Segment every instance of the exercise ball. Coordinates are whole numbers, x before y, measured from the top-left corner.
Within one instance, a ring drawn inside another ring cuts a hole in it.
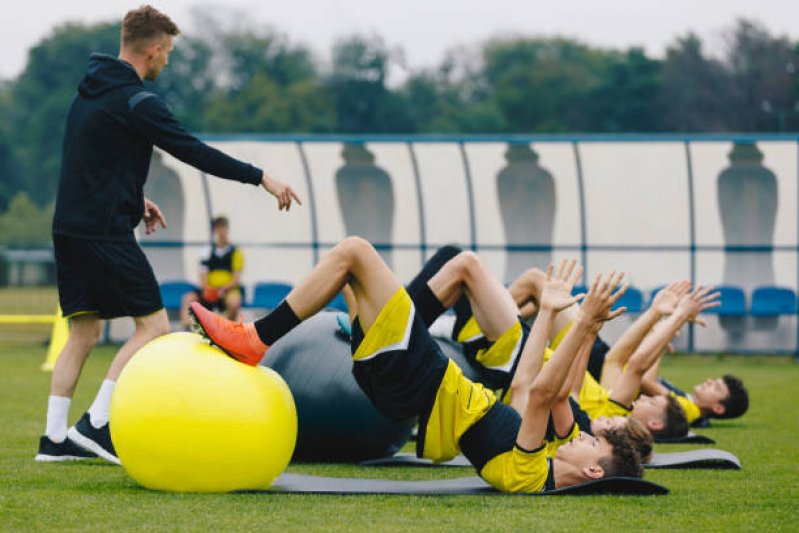
[[[322,312],[306,320],[278,341],[270,348],[261,364],[266,365],[280,374],[291,389],[297,407],[298,425],[297,444],[294,455],[295,460],[313,462],[356,462],[390,456],[399,450],[408,440],[416,420],[396,421],[379,412],[360,388],[352,374],[352,355],[349,341],[339,334],[335,312]]]
[[[235,361],[194,333],[173,333],[151,341],[136,353],[125,367],[116,384],[110,408],[110,426],[111,438],[123,467],[136,482],[148,489],[188,492],[222,492],[237,490],[267,488],[286,468],[293,452],[297,433],[297,416],[292,396],[286,384],[276,372],[265,368],[248,366]]]

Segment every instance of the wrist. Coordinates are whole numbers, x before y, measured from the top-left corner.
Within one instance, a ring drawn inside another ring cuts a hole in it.
[[[598,321],[593,317],[584,312],[582,307],[578,312],[574,325],[579,325],[585,328],[592,328]]]

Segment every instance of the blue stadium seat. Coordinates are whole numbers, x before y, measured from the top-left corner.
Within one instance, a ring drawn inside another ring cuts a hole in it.
[[[348,312],[348,307],[345,299],[342,293],[339,293],[327,306],[328,309],[333,309],[344,312]]]
[[[572,295],[575,295],[583,293],[583,294],[587,294],[588,290],[588,287],[581,285],[575,285],[572,290]]]
[[[787,288],[772,286],[757,287],[753,292],[750,313],[751,315],[764,317],[768,316],[789,315],[797,314],[797,300],[796,295],[791,289]]]
[[[721,295],[720,299],[721,305],[707,310],[703,313],[716,314],[722,316],[741,316],[746,314],[746,300],[744,291],[741,288],[733,286],[717,286],[713,292],[719,292]]]
[[[161,293],[162,300],[164,305],[167,310],[179,310],[181,306],[183,296],[185,293],[198,290],[198,286],[185,281],[175,281],[173,282],[167,282],[160,284],[159,288]]]
[[[254,291],[253,298],[250,307],[268,309],[275,309],[289,293],[292,289],[292,286],[288,284],[275,282],[263,282],[256,284]]]
[[[629,286],[626,291],[613,306],[612,311],[622,307],[627,307],[627,313],[640,313],[643,309],[643,295],[641,291],[631,286]]]

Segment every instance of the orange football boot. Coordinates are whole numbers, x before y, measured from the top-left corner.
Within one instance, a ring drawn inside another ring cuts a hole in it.
[[[231,321],[210,311],[197,302],[192,302],[190,309],[190,314],[194,325],[199,329],[201,334],[231,357],[247,365],[256,366],[261,360],[269,347],[260,340],[252,323],[247,324]]]

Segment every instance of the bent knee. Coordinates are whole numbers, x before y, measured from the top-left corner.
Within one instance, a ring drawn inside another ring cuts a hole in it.
[[[169,321],[165,310],[161,310],[155,314],[143,319],[137,319],[137,329],[145,332],[150,338],[155,338],[169,333],[170,331]]]
[[[482,263],[476,253],[472,251],[464,251],[459,254],[451,261],[461,274],[465,277],[482,267]]]

